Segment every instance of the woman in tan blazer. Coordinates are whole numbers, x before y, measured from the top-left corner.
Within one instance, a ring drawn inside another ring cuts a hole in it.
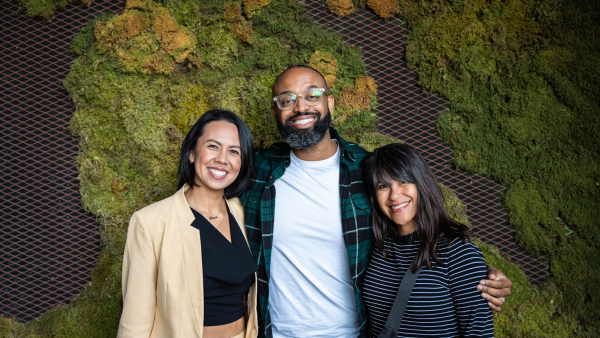
[[[257,336],[258,328],[256,308],[256,267],[250,253],[245,236],[243,209],[237,197],[249,182],[252,163],[253,142],[249,129],[237,115],[229,111],[215,110],[205,113],[191,129],[183,143],[178,174],[179,190],[172,196],[148,206],[134,213],[129,224],[123,262],[122,278],[123,308],[117,337],[144,337],[253,338]]]

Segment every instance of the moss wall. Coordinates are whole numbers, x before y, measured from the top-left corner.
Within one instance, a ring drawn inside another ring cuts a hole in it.
[[[54,17],[54,13],[58,10],[64,9],[68,5],[76,1],[76,0],[17,0],[20,6],[19,11],[24,13],[28,16],[34,18],[38,18],[47,21],[51,21]],[[93,0],[78,0],[82,4],[89,7]]]
[[[208,108],[229,108],[239,113],[249,125],[259,144],[267,145],[279,139],[270,112],[270,87],[276,75],[290,64],[309,64],[324,72],[338,103],[333,122],[344,137],[371,149],[392,140],[376,132],[375,102],[376,84],[366,75],[359,51],[318,27],[295,1],[221,1],[166,0],[161,2],[129,0],[125,11],[118,16],[102,15],[89,24],[73,41],[70,50],[79,55],[65,83],[77,107],[70,129],[80,139],[82,154],[78,159],[84,207],[98,217],[103,251],[89,284],[72,303],[53,308],[31,324],[22,324],[0,316],[0,337],[114,337],[121,309],[120,271],[127,221],[133,211],[173,193],[178,147],[189,127]],[[413,26],[406,55],[426,89],[444,94],[450,101],[450,111],[441,117],[438,129],[454,148],[457,166],[492,176],[511,187],[504,198],[524,248],[550,255],[554,279],[539,287],[530,286],[523,273],[492,247],[480,243],[488,262],[506,272],[516,282],[504,314],[494,316],[498,337],[542,337],[595,336],[598,315],[592,282],[597,280],[598,267],[594,267],[596,229],[589,219],[598,210],[597,192],[588,186],[590,176],[597,188],[597,122],[592,113],[597,111],[597,58],[593,57],[598,45],[581,43],[595,34],[593,15],[564,3],[509,2],[413,1],[400,1],[401,17]],[[465,220],[464,207],[449,190],[444,190],[448,207],[456,218]],[[556,268],[574,262],[585,268],[574,272]],[[388,1],[374,1],[382,9],[391,8]],[[556,36],[562,36],[566,45],[559,49]],[[571,30],[556,29],[557,24],[570,25]],[[353,8],[366,2],[354,1]],[[568,209],[565,205],[590,210]]]
[[[128,221],[135,210],[174,193],[179,148],[186,132],[204,112],[212,108],[230,109],[241,115],[249,126],[258,144],[266,146],[280,139],[270,112],[271,100],[270,89],[276,76],[291,64],[309,64],[325,72],[333,94],[338,99],[342,92],[349,99],[335,111],[333,123],[345,138],[357,142],[370,149],[393,140],[376,132],[375,100],[376,84],[366,76],[359,49],[343,43],[339,36],[325,31],[310,19],[296,1],[222,1],[166,0],[160,3],[149,0],[129,0],[123,13],[117,16],[101,15],[84,28],[72,41],[71,51],[79,55],[64,83],[77,107],[69,129],[80,141],[81,155],[77,158],[83,206],[98,218],[102,250],[98,264],[93,271],[91,281],[70,305],[60,305],[46,312],[37,320],[25,325],[0,316],[0,337],[115,337],[122,306],[120,282],[123,250]]]
[[[400,0],[401,17],[410,27],[406,55],[409,65],[418,71],[420,84],[428,91],[439,93],[449,99],[449,110],[438,119],[438,132],[452,146],[456,166],[475,173],[489,175],[508,187],[503,199],[511,225],[515,228],[517,244],[532,254],[544,254],[549,260],[551,279],[539,288],[532,288],[520,277],[515,277],[514,297],[509,298],[506,313],[496,317],[498,336],[558,337],[581,336],[598,337],[600,333],[600,227],[600,40],[600,3],[576,0],[440,1]]]

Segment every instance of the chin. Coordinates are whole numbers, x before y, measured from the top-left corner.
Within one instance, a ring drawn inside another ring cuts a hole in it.
[[[224,184],[221,184],[207,185],[207,187],[213,190],[223,190],[233,183],[234,182],[228,182]]]
[[[210,179],[208,180],[197,180],[197,182],[196,182],[199,187],[203,187],[207,189],[215,191],[222,190],[223,190],[233,183],[234,180],[229,181],[228,179],[226,182],[222,181],[216,181],[215,183],[215,180]]]

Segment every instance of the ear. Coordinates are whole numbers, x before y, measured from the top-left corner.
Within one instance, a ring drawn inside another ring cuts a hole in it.
[[[192,151],[190,151],[189,154],[189,158],[190,164],[193,164],[194,162],[194,155]]]
[[[327,103],[330,114],[331,112],[332,118],[334,115],[334,106],[335,104],[333,95],[329,95],[327,98]]]
[[[271,110],[272,114],[275,119],[277,118],[277,111],[275,105],[273,105],[272,107],[271,105]]]

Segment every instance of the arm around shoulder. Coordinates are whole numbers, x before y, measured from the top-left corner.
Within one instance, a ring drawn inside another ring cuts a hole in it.
[[[133,214],[129,224],[123,260],[122,277],[123,310],[119,325],[117,338],[139,337],[149,337],[152,330],[156,308],[156,289],[158,268],[153,245],[146,223],[142,214],[139,211]]]

